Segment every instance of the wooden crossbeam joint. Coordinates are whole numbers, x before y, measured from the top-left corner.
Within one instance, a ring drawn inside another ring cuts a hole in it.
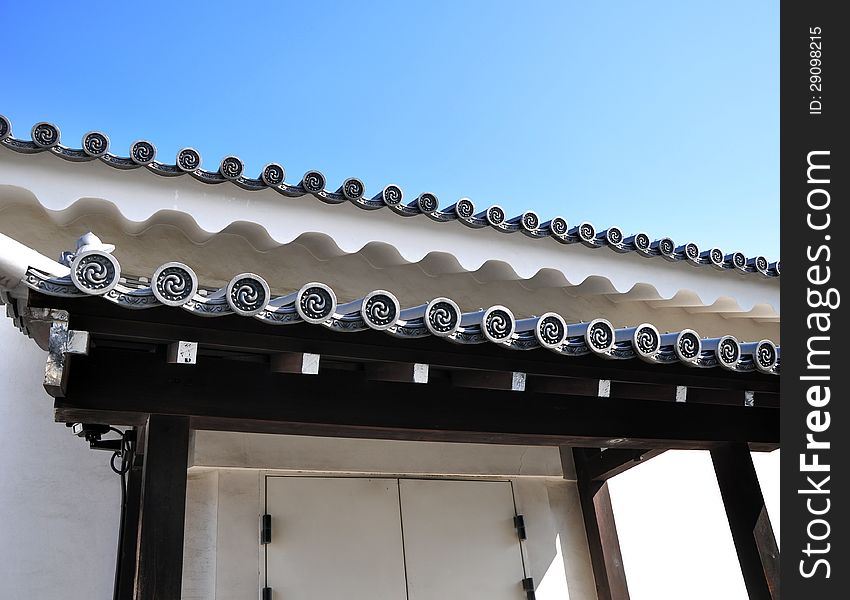
[[[87,355],[89,350],[90,342],[89,332],[69,329],[69,317],[66,311],[46,309],[36,309],[30,311],[29,318],[35,321],[41,321],[49,324],[47,345],[49,350],[45,366],[43,385],[48,394],[55,398],[61,398],[65,395],[70,363],[67,355]]]

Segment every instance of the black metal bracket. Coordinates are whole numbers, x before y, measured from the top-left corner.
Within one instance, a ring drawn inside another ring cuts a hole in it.
[[[90,442],[90,449],[94,449],[116,451],[120,451],[122,443],[120,439],[112,439],[110,440],[95,440]]]
[[[523,515],[516,515],[514,518],[514,526],[517,532],[518,537],[521,541],[525,541],[527,539],[527,535],[525,523]]]
[[[270,514],[265,514],[261,516],[260,533],[260,543],[265,546],[271,542],[272,528],[272,522]]]
[[[523,591],[525,591],[528,600],[535,600],[535,588],[533,578],[529,577],[522,580]]]

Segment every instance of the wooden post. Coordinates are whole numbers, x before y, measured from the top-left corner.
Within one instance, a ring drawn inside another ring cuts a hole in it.
[[[574,448],[573,453],[580,499],[596,586],[598,600],[629,600],[629,594],[608,485],[604,480],[595,480],[588,468],[587,449]]]
[[[168,416],[152,414],[147,421],[144,457],[141,479],[141,495],[138,536],[136,555],[135,600],[168,600],[181,598],[185,506],[187,478],[189,431],[189,418],[182,416]]]
[[[126,504],[121,538],[120,557],[120,567],[117,575],[118,581],[118,600],[133,600],[136,566],[136,550],[137,546],[142,480],[143,451],[145,438],[143,427],[136,427],[137,445],[134,454],[132,466],[127,474]]]
[[[711,450],[711,455],[748,594],[751,600],[780,600],[780,575],[779,552],[765,505],[749,449],[746,443],[730,443]]]

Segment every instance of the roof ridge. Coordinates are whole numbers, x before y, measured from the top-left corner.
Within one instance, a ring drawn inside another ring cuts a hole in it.
[[[677,246],[669,236],[653,240],[643,231],[627,237],[619,227],[611,227],[599,232],[588,220],[571,227],[565,218],[558,216],[541,224],[538,214],[530,210],[509,219],[501,206],[493,205],[477,213],[473,201],[465,197],[441,211],[437,197],[429,192],[421,193],[414,201],[404,204],[402,189],[391,183],[370,199],[365,194],[365,184],[357,178],[347,178],[334,193],[325,189],[326,179],[320,171],[307,171],[296,186],[285,182],[285,169],[277,163],[268,163],[257,178],[245,177],[243,160],[231,155],[224,158],[217,171],[202,170],[200,152],[190,147],[180,149],[174,165],[156,161],[156,146],[147,140],[138,140],[131,145],[128,158],[109,153],[109,137],[102,132],[90,131],[83,136],[81,149],[75,149],[60,144],[60,129],[54,124],[40,121],[31,128],[31,141],[13,138],[10,120],[0,114],[0,145],[23,154],[49,153],[72,162],[84,162],[98,160],[116,169],[126,170],[144,167],[158,176],[171,177],[187,174],[204,183],[213,184],[228,182],[248,191],[271,189],[287,197],[299,197],[310,195],[328,204],[351,203],[364,210],[389,209],[403,218],[423,215],[437,222],[457,221],[472,229],[490,228],[503,233],[519,232],[534,239],[551,238],[563,244],[579,243],[593,249],[606,246],[618,253],[634,253],[646,257],[660,257],[670,261],[772,277],[780,277],[780,261],[770,262],[763,256],[747,257],[741,252],[726,253],[717,247],[702,251],[692,242]]]

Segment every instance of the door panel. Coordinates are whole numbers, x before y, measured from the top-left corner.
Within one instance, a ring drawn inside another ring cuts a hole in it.
[[[267,477],[267,510],[272,516],[272,542],[266,547],[267,583],[272,589],[276,600],[406,600],[405,578],[399,509],[398,482],[394,479]]]
[[[513,524],[515,513],[512,490],[509,482],[429,480],[400,480],[400,489],[409,600],[444,600],[448,598],[462,598],[466,600],[525,600],[521,582],[524,576],[520,545]]]

